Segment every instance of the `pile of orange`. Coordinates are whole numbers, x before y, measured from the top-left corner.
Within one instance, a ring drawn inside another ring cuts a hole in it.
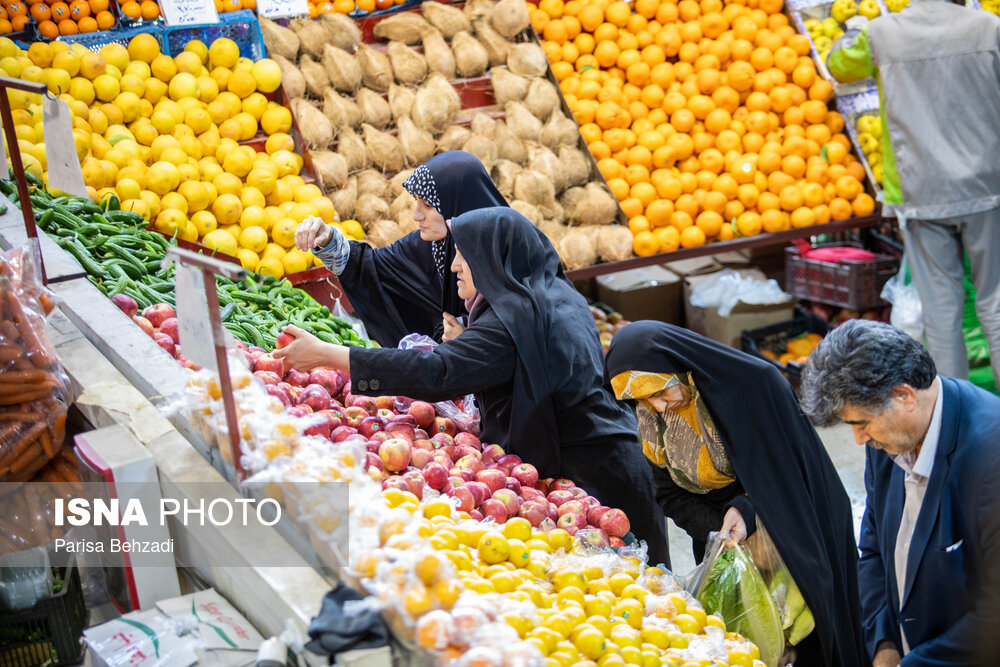
[[[161,13],[160,8],[156,0],[128,0],[120,3],[120,8],[122,15],[134,21],[140,20],[151,21],[158,19]]]
[[[77,0],[70,2],[45,2],[41,0],[4,0],[0,5],[0,34],[23,30],[28,20],[33,18],[37,23],[37,30],[44,38],[52,40],[62,35],[72,35],[110,29],[115,23],[115,18],[109,9],[109,0]]]
[[[796,33],[782,12],[783,0],[644,0],[542,0],[530,15],[562,90],[601,171],[628,217],[636,255],[648,255],[720,240],[813,225],[873,213],[874,201],[861,186],[866,172],[852,153],[841,115],[827,108],[834,92],[830,83],[818,77],[807,37]]]
[[[315,18],[322,13],[339,13],[348,14],[356,9],[365,12],[370,12],[387,9],[396,5],[402,4],[407,0],[310,0],[310,17]]]

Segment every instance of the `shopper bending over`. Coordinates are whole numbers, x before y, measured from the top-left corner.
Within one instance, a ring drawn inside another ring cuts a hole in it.
[[[482,208],[507,205],[477,156],[461,151],[450,151],[435,156],[414,170],[402,185],[416,200],[414,218],[420,228],[385,248],[373,248],[366,243],[349,241],[334,227],[315,217],[306,220],[296,229],[295,242],[300,250],[313,252],[338,278],[357,315],[362,319],[371,338],[386,347],[396,347],[400,339],[411,333],[425,334],[440,341],[445,325],[457,325],[456,316],[465,313],[456,282],[449,269],[455,254],[455,245],[445,222],[466,212]]]
[[[568,477],[605,504],[626,511],[636,536],[648,542],[651,563],[667,562],[664,519],[653,498],[651,474],[635,444],[635,420],[603,386],[602,348],[587,303],[565,278],[556,252],[544,235],[524,217],[508,207],[472,211],[452,220],[451,229],[457,250],[451,267],[457,277],[458,293],[468,306],[469,325],[464,332],[427,353],[413,350],[350,348],[328,344],[294,327],[286,328],[297,340],[274,353],[300,371],[323,365],[351,373],[353,393],[400,395],[434,402],[474,393],[482,418],[482,441],[498,444],[536,466],[542,477]]]
[[[709,532],[719,530],[731,542],[741,542],[755,530],[757,520],[763,523],[814,616],[816,629],[797,646],[797,666],[857,666],[869,664],[862,639],[858,597],[857,558],[850,502],[834,467],[815,430],[799,409],[796,398],[786,379],[770,364],[681,328],[660,322],[644,321],[628,325],[616,334],[606,356],[606,377],[618,399],[634,403],[642,445],[653,472],[656,497],[664,513],[693,537],[697,560],[701,560]]]

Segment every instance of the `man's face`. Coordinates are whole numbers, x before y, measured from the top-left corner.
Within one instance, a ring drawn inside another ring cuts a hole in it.
[[[894,456],[915,450],[922,440],[917,412],[905,392],[893,392],[885,409],[880,412],[874,412],[869,409],[850,404],[845,405],[839,414],[840,419],[851,426],[856,443],[860,445],[868,445]]]

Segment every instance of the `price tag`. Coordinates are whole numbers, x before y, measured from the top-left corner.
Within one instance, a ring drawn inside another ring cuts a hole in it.
[[[161,0],[161,5],[166,22],[169,26],[199,24],[214,24],[219,23],[218,13],[213,0]]]
[[[305,16],[309,14],[308,0],[258,0],[257,9],[259,15],[269,18],[281,18],[288,17]]]
[[[74,138],[72,128],[71,113],[66,102],[43,94],[43,125],[48,171],[48,184],[52,187],[77,196],[88,197]]]
[[[200,269],[177,262],[175,278],[176,290],[176,308],[180,341],[184,356],[215,374],[219,372],[213,338],[203,275]]]

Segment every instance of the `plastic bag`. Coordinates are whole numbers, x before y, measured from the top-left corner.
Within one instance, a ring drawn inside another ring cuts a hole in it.
[[[339,295],[335,300],[334,308],[331,310],[331,314],[348,322],[356,334],[363,340],[369,339],[365,325],[360,319],[348,313],[341,303]]]
[[[440,416],[452,419],[461,431],[466,431],[478,436],[480,432],[480,415],[475,403],[475,398],[472,393],[463,398],[434,403],[436,412]],[[423,352],[431,352],[438,344],[434,340],[425,335],[413,333],[404,337],[399,341],[398,348],[406,350],[415,350]]]
[[[0,555],[0,609],[11,611],[29,609],[41,600],[49,598],[53,595],[53,579],[49,555],[46,547],[37,547],[29,550]]]
[[[773,279],[764,281],[742,275],[735,271],[726,269],[694,288],[689,300],[693,306],[704,308],[715,307],[721,316],[728,316],[738,302],[756,305],[786,303],[790,298]]]
[[[815,625],[812,613],[807,606],[803,597],[766,529],[758,517],[757,530],[744,543],[757,569],[768,588],[776,605],[787,645],[795,646],[813,630]]]
[[[922,340],[924,330],[922,316],[922,306],[919,295],[915,286],[910,279],[909,269],[904,255],[900,264],[900,271],[886,282],[881,293],[881,298],[892,304],[890,323],[895,327],[902,330],[916,340]]]

